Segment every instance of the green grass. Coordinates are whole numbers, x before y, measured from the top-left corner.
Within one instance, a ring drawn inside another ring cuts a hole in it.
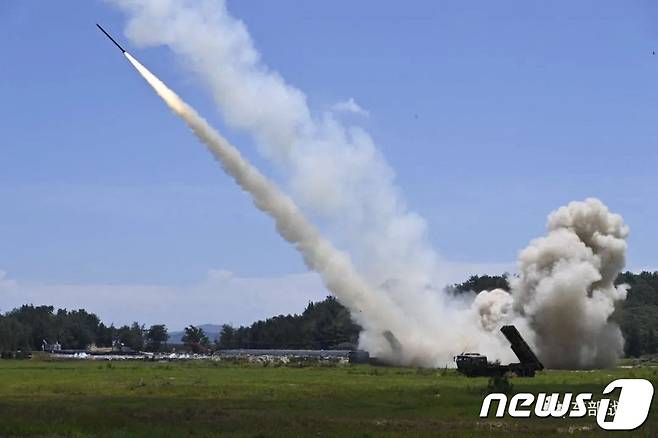
[[[99,436],[116,437],[139,436],[210,436],[222,433],[238,436],[438,436],[565,436],[570,425],[590,427],[590,432],[577,432],[578,436],[599,436],[601,432],[592,416],[579,419],[480,419],[478,415],[487,385],[486,378],[466,378],[453,371],[361,366],[331,366],[282,367],[255,365],[232,365],[221,362],[177,363],[127,362],[123,363],[22,361],[0,360],[0,436]],[[513,379],[514,390],[528,392],[560,392],[567,391],[600,393],[604,386],[615,378],[636,377],[658,380],[654,368],[636,368],[583,372],[545,372],[532,379]],[[650,417],[642,428],[628,436],[658,436],[658,418],[653,405]]]

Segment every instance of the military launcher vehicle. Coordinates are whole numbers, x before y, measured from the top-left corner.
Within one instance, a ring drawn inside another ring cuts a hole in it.
[[[544,367],[532,350],[521,336],[517,329],[512,324],[501,327],[501,331],[510,343],[513,351],[518,358],[520,362],[503,365],[497,362],[489,362],[486,356],[476,353],[463,353],[454,358],[459,371],[469,377],[485,376],[490,377],[511,374],[521,377],[534,377],[536,371],[544,370]]]

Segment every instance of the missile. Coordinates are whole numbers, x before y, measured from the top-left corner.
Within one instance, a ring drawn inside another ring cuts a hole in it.
[[[125,54],[126,52],[117,42],[112,36],[110,36],[97,22],[96,26],[113,42],[121,51],[121,52]]]

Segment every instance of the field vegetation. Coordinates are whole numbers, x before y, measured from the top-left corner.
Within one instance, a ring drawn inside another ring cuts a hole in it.
[[[34,360],[0,360],[0,436],[94,436],[113,437],[136,436],[212,436],[222,434],[237,436],[346,436],[354,437],[405,436],[567,436],[575,432],[580,436],[599,436],[601,432],[592,416],[576,419],[479,419],[479,411],[490,382],[485,378],[466,378],[452,370],[336,365],[318,363],[256,364],[220,361],[172,362],[144,362],[50,361]],[[586,372],[549,371],[540,373],[536,378],[510,378],[512,392],[590,392],[599,395],[605,385],[616,378],[631,377],[658,380],[655,367],[638,367]],[[658,436],[658,418],[655,403],[647,423],[629,436]]]

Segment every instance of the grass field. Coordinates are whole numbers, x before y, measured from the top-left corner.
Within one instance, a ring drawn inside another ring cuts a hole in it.
[[[487,387],[487,378],[465,378],[451,370],[425,370],[360,366],[291,366],[281,367],[217,362],[159,363],[154,362],[24,361],[0,360],[0,436],[210,436],[222,433],[237,436],[510,436],[567,436],[571,432],[581,436],[597,436],[602,434],[593,417],[588,416],[577,420],[555,419],[479,419],[478,414]],[[512,379],[515,391],[540,392],[560,392],[567,391],[600,393],[604,386],[616,377],[643,377],[656,382],[656,372],[652,367],[584,372],[543,372],[533,379]],[[658,436],[658,420],[654,405],[647,423],[629,436]]]

